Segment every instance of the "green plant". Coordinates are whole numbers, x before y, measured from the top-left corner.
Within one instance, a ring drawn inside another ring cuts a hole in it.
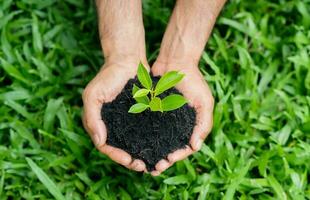
[[[132,94],[137,103],[131,106],[128,112],[131,113],[140,113],[149,108],[152,111],[158,111],[162,112],[175,110],[183,106],[187,101],[182,95],[176,94],[172,94],[162,99],[158,96],[167,90],[173,87],[177,84],[183,79],[184,75],[176,71],[172,71],[168,72],[163,75],[155,86],[153,86],[151,76],[141,62],[138,67],[137,77],[139,81],[144,88],[140,88],[134,84],[132,90]]]

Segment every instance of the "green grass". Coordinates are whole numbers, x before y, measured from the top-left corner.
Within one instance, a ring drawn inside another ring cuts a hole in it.
[[[97,31],[97,20],[93,1],[71,0],[58,1],[54,0],[1,0],[0,5],[0,182],[0,199],[174,199],[292,199],[296,200],[310,199],[310,7],[310,0],[266,0],[250,1],[232,0],[227,3],[217,23],[200,62],[200,68],[213,91],[216,101],[213,130],[203,146],[202,150],[185,160],[177,163],[158,178],[132,172],[116,164],[96,151],[82,127],[81,118],[81,93],[86,84],[96,73],[103,62]],[[151,62],[156,58],[162,35],[173,5],[172,1],[144,0],[144,8],[148,55]]]

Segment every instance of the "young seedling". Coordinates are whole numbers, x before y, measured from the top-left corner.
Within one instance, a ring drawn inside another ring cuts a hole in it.
[[[167,90],[173,87],[183,79],[184,75],[176,71],[172,71],[168,72],[163,75],[155,86],[152,85],[152,80],[148,72],[141,62],[138,67],[137,77],[139,81],[144,88],[140,88],[134,84],[132,90],[132,94],[137,103],[131,106],[128,112],[131,113],[140,113],[148,109],[152,111],[158,111],[162,112],[175,110],[183,106],[187,101],[182,95],[176,94],[172,94],[162,99],[158,96]]]

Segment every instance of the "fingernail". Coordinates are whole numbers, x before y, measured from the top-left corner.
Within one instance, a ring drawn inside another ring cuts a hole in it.
[[[195,149],[196,151],[200,150],[201,146],[202,148],[203,140],[199,139],[198,139],[195,144]]]

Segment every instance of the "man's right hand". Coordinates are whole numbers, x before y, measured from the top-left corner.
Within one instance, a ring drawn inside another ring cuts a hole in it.
[[[122,90],[128,81],[130,79],[135,77],[137,71],[138,61],[136,62],[126,62],[110,64],[105,64],[99,72],[89,84],[88,84],[83,93],[83,101],[84,105],[83,122],[85,128],[91,137],[97,149],[104,154],[108,155],[111,159],[120,164],[130,169],[137,171],[145,171],[146,167],[144,162],[140,160],[132,158],[128,153],[123,150],[111,146],[106,143],[107,137],[107,132],[106,127],[103,121],[101,116],[101,112],[102,104],[105,103],[110,102],[116,98],[116,97]]]
[[[87,86],[83,94],[84,111],[83,118],[83,123],[85,128],[91,137],[98,150],[107,155],[116,162],[136,171],[145,171],[145,163],[140,160],[133,159],[129,154],[122,150],[106,144],[107,136],[107,131],[101,116],[101,108],[103,103],[111,102],[121,92],[128,80],[136,75],[138,63],[141,61],[146,65],[144,30],[142,16],[142,5],[141,0],[134,1],[112,0],[96,0],[99,24],[100,41],[105,59],[105,64],[92,81]]]

